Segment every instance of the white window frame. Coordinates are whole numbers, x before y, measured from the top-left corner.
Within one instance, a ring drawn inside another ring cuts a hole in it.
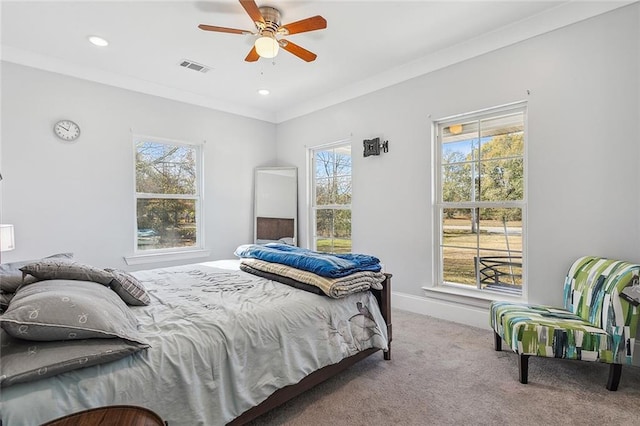
[[[200,143],[143,135],[132,135],[133,161],[132,160],[133,169],[133,256],[125,256],[126,263],[130,265],[168,261],[182,260],[209,256],[209,250],[205,250],[204,233],[205,224],[203,220],[204,216],[204,143]],[[175,146],[187,146],[195,149],[196,157],[196,189],[195,194],[170,194],[138,193],[136,182],[136,160],[137,146],[138,142],[149,142]],[[186,199],[195,200],[196,240],[196,245],[189,247],[176,247],[157,249],[139,250],[137,244],[137,200],[146,198]]]
[[[496,300],[511,300],[526,301],[528,293],[527,276],[527,215],[528,173],[527,161],[528,139],[528,110],[526,101],[522,101],[472,112],[443,118],[432,122],[432,141],[433,165],[432,169],[433,195],[432,203],[434,240],[432,268],[434,277],[434,283],[432,287],[423,287],[429,297],[439,298],[450,301],[462,302],[477,306],[487,306],[482,303],[476,304],[473,299]],[[511,208],[520,208],[522,213],[522,286],[520,295],[511,295],[486,289],[480,289],[467,285],[445,282],[443,269],[442,212],[445,206],[451,207],[452,203],[442,203],[442,143],[439,129],[464,121],[487,119],[509,113],[522,113],[524,122],[523,173],[523,199],[515,201],[491,202],[464,202],[456,203],[454,207],[467,208],[479,207],[484,208],[496,207]]]
[[[318,208],[316,204],[315,183],[315,152],[328,150],[346,146],[350,147],[352,160],[351,165],[351,178],[353,184],[353,149],[350,138],[326,144],[307,148],[308,168],[307,178],[308,184],[308,198],[309,224],[307,236],[307,248],[313,250],[317,250],[316,219],[316,212]],[[322,205],[320,209],[349,210],[352,212],[352,204],[337,204],[333,205]],[[351,231],[351,242],[353,246],[353,234]],[[352,198],[353,196],[353,185],[352,187]]]

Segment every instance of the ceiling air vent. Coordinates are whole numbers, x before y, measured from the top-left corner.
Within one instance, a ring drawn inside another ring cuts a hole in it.
[[[206,66],[189,60],[184,59],[180,64],[181,67],[183,67],[203,73],[207,73],[211,69]]]

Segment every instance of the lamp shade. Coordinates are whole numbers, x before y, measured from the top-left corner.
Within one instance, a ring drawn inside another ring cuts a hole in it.
[[[260,57],[268,58],[272,58],[277,55],[279,50],[279,46],[278,42],[275,38],[268,36],[262,36],[255,41],[255,45],[256,51]]]
[[[0,224],[0,251],[9,251],[15,249],[14,234],[14,226],[9,224]]]

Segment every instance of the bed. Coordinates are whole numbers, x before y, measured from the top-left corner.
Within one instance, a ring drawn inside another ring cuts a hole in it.
[[[138,323],[137,331],[141,341],[150,346],[116,360],[69,371],[46,378],[1,387],[2,412],[1,417],[4,425],[40,424],[65,415],[94,407],[119,404],[144,406],[154,411],[171,425],[207,425],[244,424],[343,370],[358,361],[378,351],[383,351],[385,359],[390,359],[391,326],[390,309],[390,275],[386,274],[381,290],[360,291],[336,299],[312,293],[241,270],[239,260],[225,260],[135,272],[131,274],[143,284],[150,298],[149,306],[130,306],[131,311]]]

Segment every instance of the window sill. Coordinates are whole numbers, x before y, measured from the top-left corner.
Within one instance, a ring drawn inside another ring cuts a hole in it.
[[[130,256],[125,256],[124,259],[127,265],[133,265],[154,263],[161,262],[175,261],[199,258],[209,257],[210,253],[210,250],[200,249],[195,250],[181,251],[156,253],[142,254],[138,254]]]
[[[483,308],[488,308],[491,302],[499,300],[520,303],[525,303],[525,298],[522,296],[514,296],[486,291],[487,292],[483,292],[463,289],[455,287],[446,287],[422,287],[426,297],[443,301],[450,302]]]

